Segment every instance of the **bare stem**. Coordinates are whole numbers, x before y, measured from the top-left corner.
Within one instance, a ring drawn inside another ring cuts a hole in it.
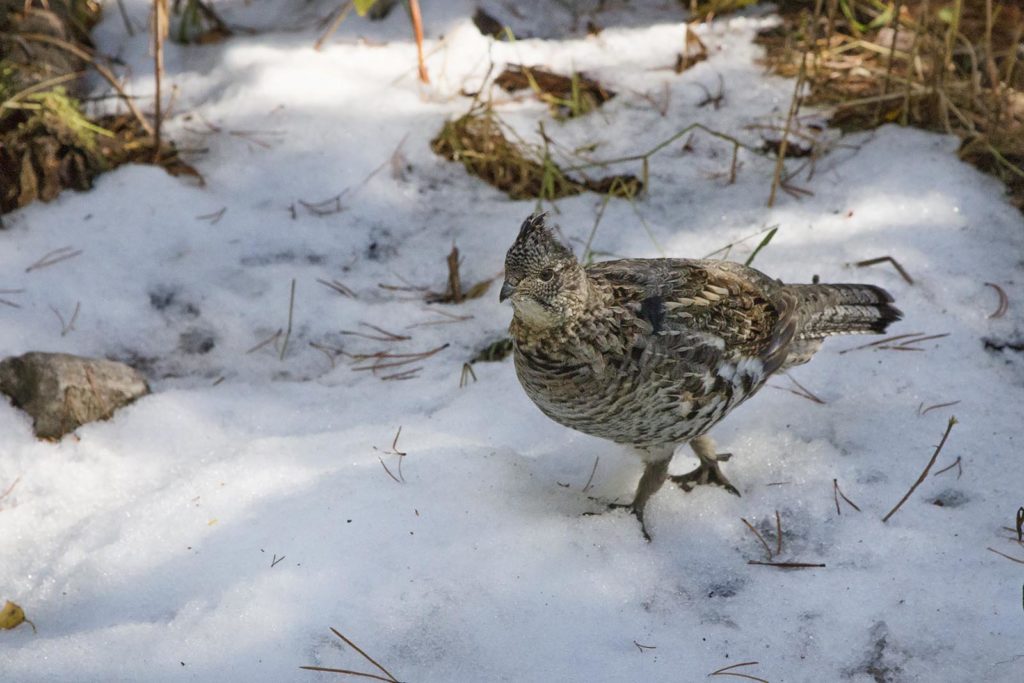
[[[931,468],[934,464],[946,441],[953,427],[957,422],[955,416],[949,418],[947,427],[940,442],[928,463],[917,480],[890,512],[883,517],[882,522],[885,523],[892,517],[917,488],[926,478]]]

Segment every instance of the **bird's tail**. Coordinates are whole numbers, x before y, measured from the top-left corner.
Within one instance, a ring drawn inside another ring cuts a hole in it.
[[[812,285],[789,285],[798,298],[797,315],[799,320],[796,337],[801,340],[813,340],[841,334],[883,333],[891,323],[902,318],[902,312],[892,305],[893,299],[885,290],[877,286],[860,284],[816,284]]]

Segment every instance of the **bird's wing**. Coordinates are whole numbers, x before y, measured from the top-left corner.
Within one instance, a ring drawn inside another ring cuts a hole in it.
[[[796,332],[796,300],[779,282],[754,269],[727,261],[670,259],[606,261],[589,266],[587,272],[593,282],[611,293],[613,303],[624,319],[623,330],[634,329],[633,353],[640,349],[671,364],[705,366],[719,362],[736,362],[740,359],[760,360],[765,376],[778,369],[784,361]],[[690,372],[686,367],[680,367],[680,372]]]

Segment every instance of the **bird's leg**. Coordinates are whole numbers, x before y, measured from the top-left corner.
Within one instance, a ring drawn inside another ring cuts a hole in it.
[[[714,441],[706,435],[702,435],[691,440],[690,445],[700,461],[700,465],[689,473],[668,477],[671,481],[688,492],[698,485],[711,484],[721,486],[731,493],[740,496],[739,492],[731,483],[720,470],[719,462],[727,461],[732,455],[728,453],[716,454]]]
[[[637,487],[633,502],[627,505],[617,504],[610,504],[610,508],[628,508],[634,515],[640,524],[642,533],[645,539],[650,541],[651,537],[646,528],[644,517],[645,508],[648,501],[663,485],[667,477],[669,463],[671,459],[671,451],[666,458],[647,463],[645,469]]]

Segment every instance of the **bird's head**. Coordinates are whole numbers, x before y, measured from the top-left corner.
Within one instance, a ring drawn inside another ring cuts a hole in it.
[[[581,309],[586,297],[586,276],[570,249],[563,244],[545,224],[545,214],[533,214],[524,222],[514,243],[507,253],[505,261],[505,278],[499,298],[501,302],[509,298],[515,309],[516,316],[532,327],[546,328],[563,324]]]

